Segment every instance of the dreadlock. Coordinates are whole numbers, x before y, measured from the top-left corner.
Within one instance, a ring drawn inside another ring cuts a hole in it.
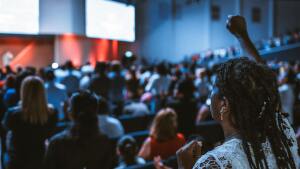
[[[243,58],[232,59],[220,65],[217,70],[217,80],[215,84],[219,89],[221,95],[226,97],[228,100],[231,112],[231,123],[239,130],[242,140],[242,144],[248,159],[251,169],[268,168],[266,157],[262,147],[265,142],[269,141],[277,163],[278,168],[288,168],[295,169],[296,167],[289,147],[292,145],[292,140],[288,139],[284,132],[286,128],[281,112],[281,106],[275,74],[271,69],[264,65],[253,62],[248,59],[243,57]]]

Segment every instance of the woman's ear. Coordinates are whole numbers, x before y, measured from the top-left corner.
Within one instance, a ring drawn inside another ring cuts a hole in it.
[[[223,109],[224,113],[230,112],[229,111],[229,103],[228,99],[224,96],[223,95],[221,105],[224,110]]]

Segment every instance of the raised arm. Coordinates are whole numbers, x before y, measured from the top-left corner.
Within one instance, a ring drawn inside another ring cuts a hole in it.
[[[244,52],[249,58],[254,60],[259,63],[265,64],[265,62],[261,57],[258,52],[251,40],[248,34],[246,21],[245,21],[244,17],[240,16],[229,16],[227,22],[227,28],[238,40]]]

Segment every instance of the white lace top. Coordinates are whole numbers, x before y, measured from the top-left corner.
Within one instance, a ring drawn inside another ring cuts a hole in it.
[[[227,141],[213,150],[208,152],[202,156],[196,163],[192,169],[250,169],[248,161],[247,156],[243,149],[242,140],[235,138]],[[297,143],[294,131],[291,127],[288,121],[285,119],[286,126],[285,133],[292,142],[292,146],[290,147],[297,169],[299,168],[299,164],[298,149]],[[266,158],[269,169],[277,169],[276,160],[272,151],[269,141],[263,144],[263,148]]]

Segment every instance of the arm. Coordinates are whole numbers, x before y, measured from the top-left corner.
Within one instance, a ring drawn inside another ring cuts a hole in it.
[[[49,146],[48,147],[46,151],[44,162],[44,169],[53,169],[58,168],[58,156],[59,156],[58,152],[59,148],[57,147],[57,143],[55,141],[51,141]]]
[[[151,142],[150,138],[147,138],[143,145],[142,146],[138,154],[138,156],[146,160],[153,160],[150,158],[151,152],[150,152],[151,150]]]
[[[243,16],[229,16],[227,22],[227,29],[236,37],[240,44],[243,50],[247,56],[259,63],[265,64],[265,62],[261,57],[258,52],[251,40],[248,34],[246,22]]]

